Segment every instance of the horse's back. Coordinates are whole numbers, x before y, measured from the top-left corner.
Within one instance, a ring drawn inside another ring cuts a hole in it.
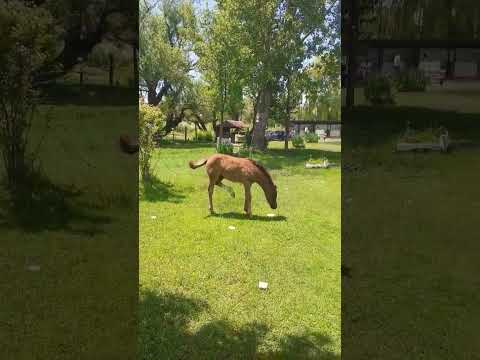
[[[243,183],[250,180],[250,178],[253,172],[253,164],[247,159],[234,157],[232,156],[220,154],[215,154],[208,159],[207,164],[207,171],[209,175],[221,176],[230,181]]]

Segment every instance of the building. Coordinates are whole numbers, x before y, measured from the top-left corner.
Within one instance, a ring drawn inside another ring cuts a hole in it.
[[[229,138],[233,143],[235,140],[235,135],[238,134],[245,134],[248,129],[248,125],[244,123],[241,121],[230,120],[226,120],[221,124],[217,124],[215,128],[215,134],[216,138],[220,137],[220,129],[223,124],[223,133],[221,137],[222,138]]]
[[[341,138],[341,122],[315,122],[303,120],[291,120],[291,129],[294,133],[294,135],[298,135],[302,136],[306,133],[317,133],[322,130],[331,137],[336,137]]]

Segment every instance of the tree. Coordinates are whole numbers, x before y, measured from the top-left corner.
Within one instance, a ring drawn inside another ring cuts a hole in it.
[[[247,0],[241,2],[230,0],[223,0],[218,2],[218,7],[225,12],[226,21],[233,22],[238,21],[241,25],[239,29],[239,37],[251,56],[254,65],[247,77],[248,81],[248,92],[255,103],[254,107],[256,115],[254,124],[252,145],[256,148],[262,150],[266,148],[265,137],[265,131],[270,114],[274,90],[279,80],[283,75],[283,70],[293,59],[300,58],[306,61],[319,51],[325,45],[321,42],[327,38],[328,30],[325,20],[335,2],[324,0],[302,0],[298,1],[282,0],[267,0],[263,1]]]
[[[221,6],[213,12],[206,12],[204,20],[203,43],[198,46],[197,50],[200,57],[199,64],[202,73],[202,77],[210,90],[209,95],[210,95],[211,103],[214,107],[214,117],[216,123],[216,114],[218,113],[220,117],[220,134],[223,134],[223,124],[225,113],[229,113],[233,117],[238,120],[244,105],[243,96],[246,79],[250,65],[248,49],[242,44],[240,36],[240,24],[238,19],[229,18],[228,14],[222,6]]]
[[[163,126],[164,116],[159,108],[140,102],[139,107],[139,162],[141,175],[144,181],[149,181],[151,174],[151,160],[155,146],[155,141],[154,137],[157,131]]]
[[[32,164],[28,162],[28,142],[29,131],[37,102],[37,94],[33,86],[33,76],[45,63],[51,61],[55,54],[58,35],[54,19],[48,11],[41,7],[28,6],[19,1],[0,2],[0,31],[2,35],[0,41],[0,148],[3,158],[8,188],[15,192],[19,185],[23,185],[32,169]]]
[[[190,58],[196,37],[196,20],[191,2],[179,0],[161,0],[159,4],[159,13],[141,14],[142,21],[140,25],[140,43],[139,64],[141,85],[146,91],[149,105],[158,105],[169,92],[180,91],[189,79],[189,73],[193,68],[193,63]],[[141,13],[147,9],[140,8]]]
[[[302,72],[289,71],[279,80],[274,98],[272,110],[272,118],[283,125],[285,129],[285,135],[284,146],[285,150],[288,150],[288,144],[289,140],[288,135],[290,132],[290,126],[292,113],[295,111],[302,98],[305,81],[304,77],[306,73]]]
[[[316,58],[311,66],[306,71],[305,101],[300,110],[301,117],[307,120],[324,120],[339,119],[340,117],[341,94],[339,69],[340,65],[340,55],[335,51],[331,51],[323,54]]]
[[[30,4],[34,3],[36,7],[41,7],[49,12],[53,18],[57,29],[61,29],[63,33],[58,33],[55,56],[38,68],[34,75],[35,83],[50,80],[64,75],[82,60],[87,58],[96,45],[108,38],[130,45],[134,59],[133,66],[134,78],[136,82],[138,76],[136,63],[138,44],[137,30],[138,26],[138,3],[127,0],[106,0],[102,1],[92,0],[79,1],[75,0],[38,0],[32,1],[24,0],[23,3]]]
[[[109,85],[112,86],[114,85],[115,75],[115,68],[119,65],[127,63],[131,59],[124,46],[122,48],[122,44],[118,44],[114,42],[106,40],[98,44],[93,48],[88,60],[89,63],[98,66],[107,68],[109,73]]]

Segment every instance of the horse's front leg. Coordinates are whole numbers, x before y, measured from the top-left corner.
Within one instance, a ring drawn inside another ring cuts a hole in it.
[[[209,210],[210,214],[214,215],[213,202],[213,194],[215,183],[211,181],[210,182],[208,187],[209,205]]]
[[[245,192],[245,197],[244,210],[249,218],[252,214],[251,209],[251,184],[247,183],[248,184],[244,184]]]

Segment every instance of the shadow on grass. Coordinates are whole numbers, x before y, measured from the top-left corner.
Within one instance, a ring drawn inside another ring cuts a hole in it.
[[[216,217],[230,219],[250,220],[263,221],[276,222],[281,221],[285,221],[288,219],[284,216],[278,215],[274,217],[263,216],[259,215],[252,215],[251,217],[247,217],[247,215],[243,213],[231,212],[227,212],[229,213],[224,213],[220,214],[216,213],[212,215],[208,215],[207,218],[210,217]]]
[[[9,195],[7,191],[0,201],[4,210],[4,220],[0,223],[0,227],[7,229],[20,229],[27,232],[38,232],[46,230],[54,231],[59,230],[63,230],[73,234],[94,236],[93,235],[101,232],[100,226],[110,223],[110,218],[105,216],[99,215],[87,208],[74,205],[74,200],[83,194],[81,192],[72,188],[61,187],[40,176],[34,176],[29,181],[27,185],[17,187],[13,194]]]
[[[151,175],[151,178],[147,180],[142,180],[143,189],[141,191],[141,200],[152,202],[159,201],[171,202],[175,203],[179,203],[185,199],[185,195],[176,189],[174,184],[165,182],[163,182],[156,177]]]
[[[54,84],[50,83],[40,87],[42,97],[42,104],[58,105],[71,105],[97,106],[101,107],[110,106],[117,106],[134,105],[138,103],[138,95],[134,88],[114,86],[89,84]]]
[[[202,300],[187,298],[177,294],[160,294],[150,291],[141,291],[139,310],[139,359],[230,359],[234,358],[243,359],[308,359],[339,360],[341,357],[324,348],[332,342],[327,336],[316,333],[308,333],[301,335],[291,335],[278,339],[278,349],[270,352],[261,352],[259,347],[270,330],[266,324],[254,322],[239,327],[225,320],[216,320],[208,323],[193,332],[190,327],[190,322],[199,316],[203,312],[208,311],[208,304]]]

